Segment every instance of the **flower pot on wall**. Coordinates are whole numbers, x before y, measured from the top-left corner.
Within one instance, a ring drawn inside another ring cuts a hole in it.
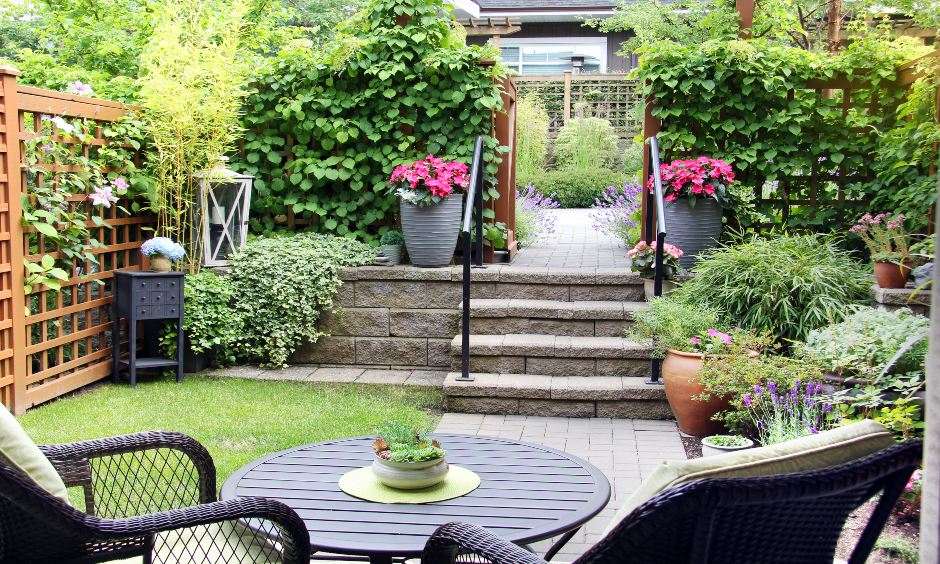
[[[682,268],[689,269],[694,267],[701,252],[716,245],[721,233],[723,210],[719,204],[713,199],[698,199],[694,207],[689,207],[687,199],[679,198],[665,205],[665,216],[667,232],[666,241],[682,250],[684,254],[678,259]]]
[[[458,238],[463,200],[462,194],[451,194],[438,204],[420,207],[401,200],[400,208],[402,229],[408,254],[413,265],[421,267],[443,267],[448,265],[452,259]]]
[[[875,261],[874,266],[875,277],[880,288],[894,289],[904,288],[910,276],[912,269],[912,263],[908,258],[901,264],[885,261]]]
[[[686,434],[699,437],[718,434],[725,429],[720,421],[713,421],[712,417],[719,412],[729,408],[729,402],[725,399],[713,397],[707,401],[700,401],[692,398],[703,393],[705,389],[698,376],[704,357],[700,354],[670,350],[662,365],[662,373],[667,400],[675,416],[680,431]]]
[[[382,253],[388,260],[388,264],[394,266],[401,263],[402,249],[402,245],[381,245],[380,249]]]

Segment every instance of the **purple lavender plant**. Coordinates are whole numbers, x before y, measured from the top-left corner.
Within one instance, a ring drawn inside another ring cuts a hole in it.
[[[753,393],[744,394],[743,401],[748,419],[756,430],[760,443],[765,446],[778,443],[813,434],[832,427],[838,422],[837,414],[833,413],[832,406],[824,397],[822,384],[814,382],[802,384],[798,379],[790,389],[778,394],[778,386],[773,382],[768,382],[766,389],[758,385],[754,387]]]
[[[547,196],[537,191],[533,183],[529,183],[522,192],[516,189],[516,220],[517,226],[516,237],[524,247],[532,244],[541,237],[555,233],[557,217],[550,211],[560,207],[560,203],[554,199],[555,193]]]
[[[628,246],[633,246],[639,239],[638,227],[640,222],[640,213],[642,188],[636,180],[621,187],[610,186],[606,189],[600,197],[596,199],[590,215],[592,226],[595,230],[605,233],[624,242]]]

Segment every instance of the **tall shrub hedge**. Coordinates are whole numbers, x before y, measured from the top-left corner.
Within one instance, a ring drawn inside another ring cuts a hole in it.
[[[491,112],[502,110],[501,92],[494,81],[502,75],[503,66],[480,64],[496,54],[491,47],[466,46],[443,0],[372,0],[364,11],[340,27],[335,37],[320,51],[300,44],[282,52],[251,86],[244,111],[245,143],[236,165],[256,177],[252,203],[254,231],[276,229],[290,208],[297,217],[314,220],[315,230],[367,239],[382,231],[397,209],[397,200],[385,193],[393,166],[431,154],[470,163],[474,136],[489,133]],[[487,138],[487,172],[494,176],[500,157],[497,140]],[[487,195],[497,195],[494,187]]]

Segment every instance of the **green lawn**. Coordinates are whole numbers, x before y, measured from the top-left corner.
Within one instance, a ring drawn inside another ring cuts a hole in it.
[[[375,386],[244,380],[229,378],[187,377],[181,385],[169,380],[139,382],[135,390],[126,385],[107,384],[30,410],[18,419],[34,441],[43,444],[89,439],[147,430],[165,430],[178,431],[192,436],[208,448],[217,466],[219,485],[240,466],[263,455],[307,443],[335,438],[370,434],[386,419],[393,418],[418,425],[436,423],[441,402],[440,390],[395,386]]]

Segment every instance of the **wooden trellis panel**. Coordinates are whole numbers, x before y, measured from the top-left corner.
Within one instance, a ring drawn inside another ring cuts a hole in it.
[[[99,261],[99,265],[73,260],[69,279],[58,292],[41,287],[26,297],[23,287],[23,260],[39,261],[43,251],[57,258],[61,256],[34,228],[22,228],[21,193],[28,196],[32,187],[55,181],[55,170],[33,175],[23,169],[22,142],[35,136],[44,117],[81,118],[98,125],[90,127],[95,139],[80,144],[75,138],[57,139],[58,143],[70,143],[73,150],[91,156],[108,142],[102,138],[101,124],[117,120],[129,109],[120,103],[16,85],[16,70],[0,69],[4,93],[2,110],[3,168],[0,180],[0,360],[0,399],[16,413],[111,375],[111,283],[113,270],[140,269],[139,247],[154,219],[149,216],[131,216],[115,208],[92,208],[84,194],[69,197],[70,205],[84,207],[87,214],[99,214],[113,228],[99,227],[89,220],[89,230],[104,247],[93,250]]]
[[[621,138],[631,138],[642,130],[643,108],[643,99],[640,85],[635,81],[628,80],[625,74],[577,75],[566,73],[562,75],[542,76],[513,76],[519,97],[535,92],[540,97],[549,115],[549,134],[553,139],[569,117],[581,115],[598,117],[609,120]]]

